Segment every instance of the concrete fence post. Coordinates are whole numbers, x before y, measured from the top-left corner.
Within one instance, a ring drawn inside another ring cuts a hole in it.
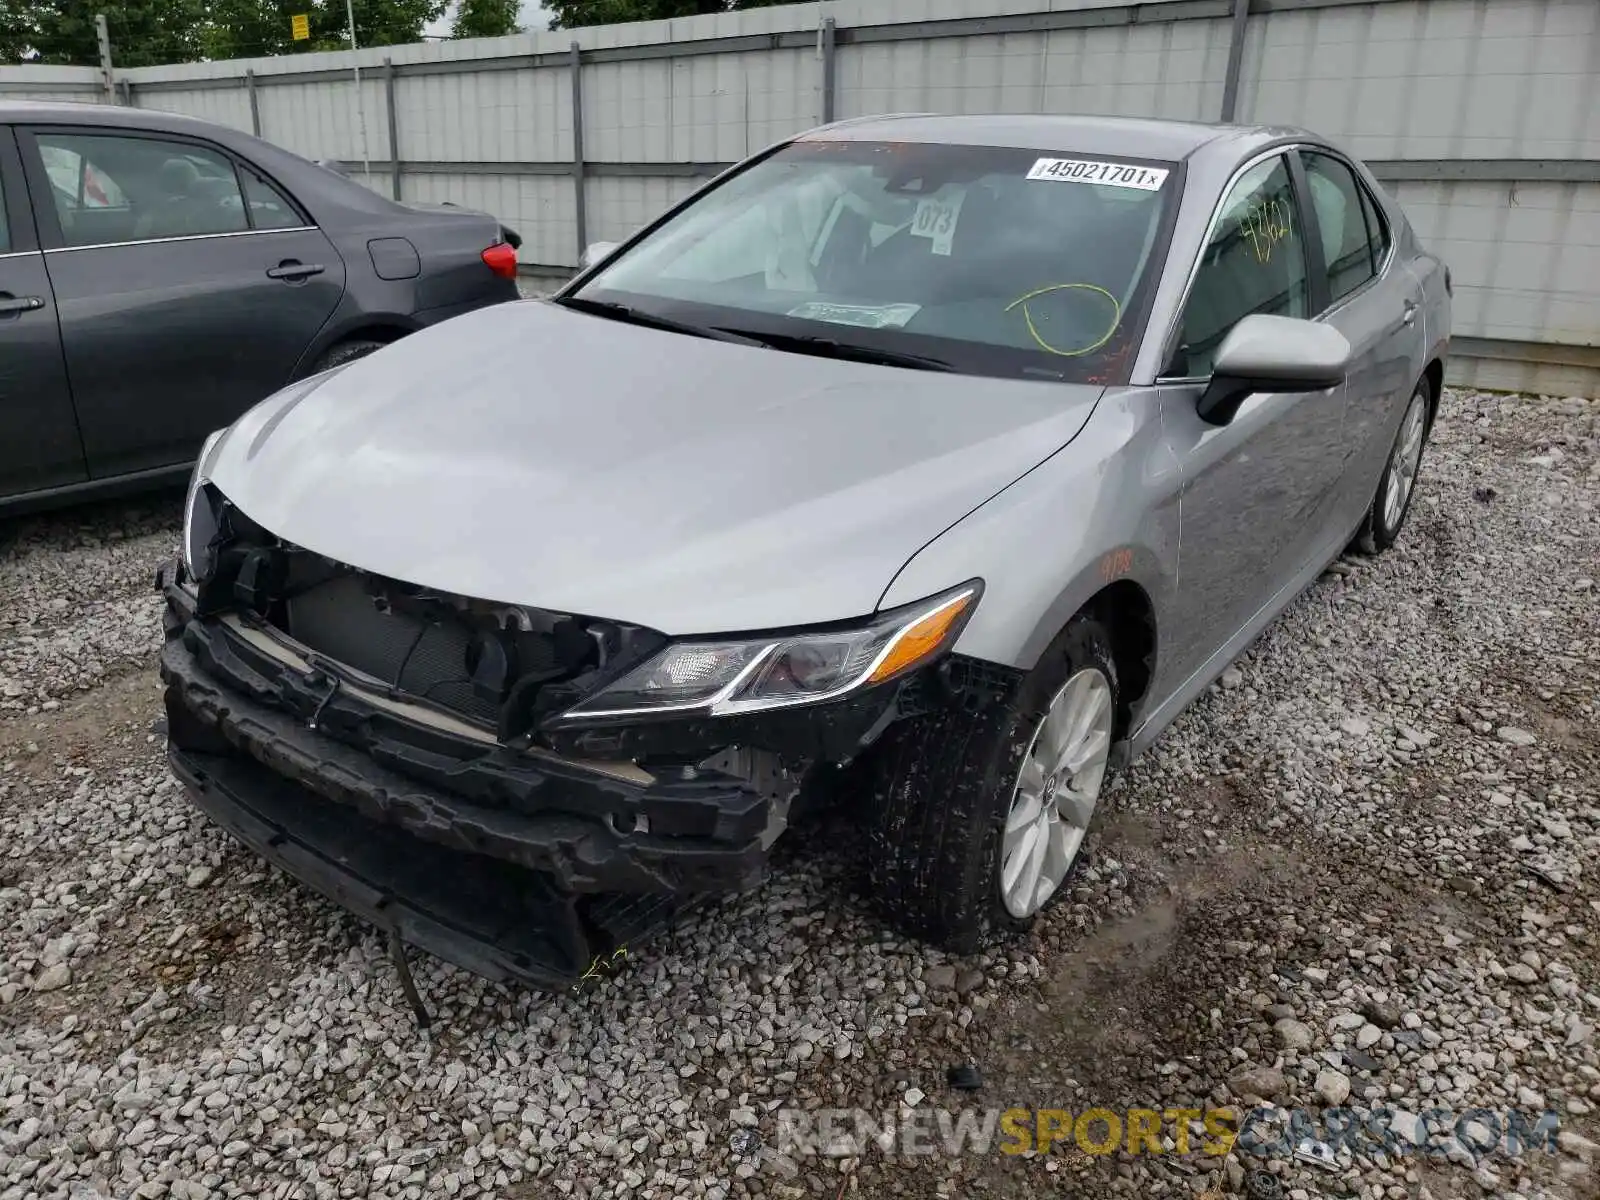
[[[390,162],[392,199],[400,201],[402,190],[396,95],[397,86],[396,71],[391,58],[384,58],[388,143],[388,155]]]
[[[582,59],[580,44],[574,40],[570,46],[569,66],[572,89],[572,135],[573,175],[575,194],[575,214],[577,249],[577,262],[581,263],[583,253],[588,244],[585,166],[583,130]]]
[[[835,120],[836,100],[836,19],[828,16],[822,23],[820,34],[821,64],[821,124],[829,124]]]
[[[95,13],[93,20],[96,36],[102,85],[106,103],[117,103],[118,97],[113,75],[112,51],[107,20],[103,13]]]
[[[1231,33],[1221,108],[1220,120],[1226,124],[1235,120],[1244,46],[1249,14],[1250,0],[1233,0]]]
[[[252,132],[255,137],[261,137],[261,124],[255,74],[252,68],[245,71],[245,84],[248,97]]]

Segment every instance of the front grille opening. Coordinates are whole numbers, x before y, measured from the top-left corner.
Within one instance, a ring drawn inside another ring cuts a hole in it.
[[[551,635],[502,629],[470,621],[436,606],[418,605],[415,611],[396,610],[382,595],[374,595],[362,578],[347,574],[319,584],[284,601],[281,629],[301,644],[414,697],[488,725],[495,725],[513,678],[529,673],[552,679],[598,665],[599,646],[579,647],[586,652],[563,664]]]
[[[638,664],[667,642],[663,635],[637,626],[538,609],[480,601],[383,578],[272,540],[245,536],[227,547],[201,598],[203,608],[231,607],[252,613],[324,659],[385,684],[396,693],[494,731],[504,741],[532,731],[544,717],[572,705],[604,681]]]

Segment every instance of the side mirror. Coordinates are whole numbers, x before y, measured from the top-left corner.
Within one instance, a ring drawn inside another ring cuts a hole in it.
[[[590,243],[581,254],[579,266],[580,270],[586,270],[594,266],[608,257],[617,249],[619,243],[602,241]]]
[[[1348,340],[1333,326],[1313,321],[1265,314],[1253,314],[1240,320],[1225,338],[1216,356],[1212,377],[1196,407],[1203,420],[1219,425],[1229,423],[1247,396],[1260,392],[1311,392],[1337,387],[1346,377],[1352,353]]]

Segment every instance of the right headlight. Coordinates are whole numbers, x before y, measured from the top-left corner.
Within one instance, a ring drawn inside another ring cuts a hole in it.
[[[191,579],[202,581],[209,575],[214,563],[213,548],[218,531],[217,517],[210,497],[206,492],[213,453],[225,430],[216,430],[208,436],[197,459],[185,500],[182,552],[186,572]]]
[[[888,612],[855,626],[764,637],[674,643],[563,714],[562,721],[676,714],[732,715],[831,701],[865,686],[888,682],[937,658],[952,646],[980,598],[982,584],[976,580],[921,602]]]

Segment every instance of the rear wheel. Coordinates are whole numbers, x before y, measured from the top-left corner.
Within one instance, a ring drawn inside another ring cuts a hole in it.
[[[330,348],[317,360],[309,374],[317,374],[366,356],[384,347],[387,343],[369,339],[351,339],[339,343]]]
[[[1377,489],[1355,542],[1356,548],[1368,555],[1380,553],[1390,547],[1397,539],[1413,498],[1428,430],[1428,420],[1432,397],[1429,382],[1425,379],[1418,382],[1402,420]]]
[[[977,949],[990,931],[1022,930],[1060,893],[1079,854],[1107,772],[1118,698],[1117,675],[1106,630],[1096,621],[1080,615],[1067,625],[1009,702],[970,712],[956,708],[893,729],[879,764],[871,837],[873,886],[886,913],[898,926],[962,954]]]

